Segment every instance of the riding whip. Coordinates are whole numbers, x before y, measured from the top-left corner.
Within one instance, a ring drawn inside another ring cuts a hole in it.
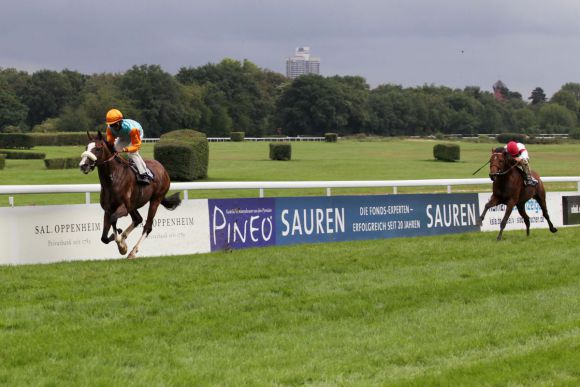
[[[473,173],[471,174],[474,175],[478,172],[490,162],[489,159],[488,161]]]

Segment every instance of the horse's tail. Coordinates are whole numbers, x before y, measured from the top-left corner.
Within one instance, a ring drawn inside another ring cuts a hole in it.
[[[181,200],[180,197],[179,192],[177,192],[172,195],[168,197],[165,197],[161,202],[161,203],[165,208],[169,210],[173,210],[181,204]]]

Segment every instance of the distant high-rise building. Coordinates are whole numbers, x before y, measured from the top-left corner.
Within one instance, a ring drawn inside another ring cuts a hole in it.
[[[293,79],[301,75],[310,74],[320,74],[320,58],[310,56],[310,47],[298,47],[295,52],[295,56],[288,58],[286,62],[286,71],[287,77]]]

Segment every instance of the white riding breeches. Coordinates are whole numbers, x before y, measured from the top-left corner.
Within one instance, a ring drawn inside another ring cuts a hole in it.
[[[138,151],[134,152],[127,152],[128,157],[134,162],[138,170],[139,174],[145,174],[149,172],[144,161],[140,155]],[[128,141],[124,141],[120,138],[116,138],[114,147],[117,152],[122,152],[123,148],[130,146],[131,144],[130,140]]]

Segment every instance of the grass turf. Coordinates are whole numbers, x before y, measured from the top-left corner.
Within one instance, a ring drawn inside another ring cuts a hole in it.
[[[580,228],[566,228],[553,235],[546,230],[534,230],[528,239],[523,231],[506,232],[504,242],[495,242],[495,233],[474,233],[444,236],[267,248],[189,256],[10,267],[0,267],[0,384],[16,385],[326,385],[577,385],[580,381],[580,244]]]

